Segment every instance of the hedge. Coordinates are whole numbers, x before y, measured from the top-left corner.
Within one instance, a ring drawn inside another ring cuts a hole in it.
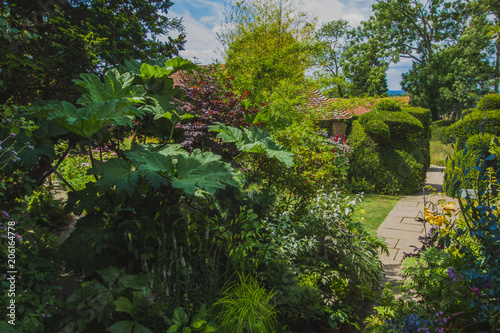
[[[378,102],[378,103],[375,108],[375,110],[380,111],[386,111],[397,112],[402,110],[401,104],[399,101],[392,99],[383,99]]]
[[[413,141],[425,138],[424,128],[419,120],[406,111],[399,112],[381,111],[372,111],[361,116],[359,120],[363,126],[372,121],[381,121],[389,126],[392,141],[405,140]]]
[[[364,126],[364,130],[366,134],[367,134],[377,143],[382,145],[388,142],[390,138],[390,130],[388,125],[381,121],[377,121],[375,120],[369,122]]]
[[[500,109],[500,95],[498,94],[488,94],[484,96],[483,96],[477,105],[477,109],[485,111],[490,110],[495,110]]]
[[[354,122],[348,139],[353,151],[350,167],[350,180],[354,190],[359,190],[376,193],[399,194],[411,194],[420,188],[421,182],[425,180],[426,170],[430,163],[429,143],[430,135],[430,111],[418,108],[408,108],[410,112],[405,109],[401,112],[381,111],[374,111],[360,116],[358,120]],[[419,119],[424,120],[424,126]]]
[[[460,150],[469,137],[479,133],[479,132],[484,131],[485,133],[498,134],[500,133],[500,109],[495,110],[485,111],[477,110],[464,117],[460,120],[456,122],[447,129],[448,136],[455,137],[455,142]]]

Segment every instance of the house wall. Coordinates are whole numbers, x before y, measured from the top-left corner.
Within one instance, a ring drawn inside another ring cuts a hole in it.
[[[335,137],[337,135],[340,137],[344,137],[345,135],[345,122],[341,121],[332,121],[330,124],[330,130],[331,136]]]

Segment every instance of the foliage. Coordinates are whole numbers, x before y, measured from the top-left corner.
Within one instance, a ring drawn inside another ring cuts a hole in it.
[[[489,153],[496,154],[500,153],[497,143],[500,137],[488,133],[471,136],[466,142],[463,149],[456,149],[454,153],[448,161],[443,186],[443,190],[450,196],[454,190],[454,184],[459,180],[464,188],[476,191],[486,189],[489,179],[478,179],[482,171],[474,167],[480,162],[482,156]]]
[[[55,248],[55,238],[40,221],[43,217],[37,220],[25,214],[27,208],[26,203],[18,201],[15,205],[3,206],[6,202],[2,200],[0,222],[0,229],[3,235],[0,239],[1,251],[1,257],[5,264],[14,264],[16,274],[5,274],[2,282],[5,292],[2,296],[2,305],[6,308],[11,305],[11,300],[15,300],[15,320],[16,328],[24,332],[43,332],[56,329],[58,313],[63,306],[62,301],[56,298],[56,294],[60,287],[56,285],[59,267],[53,259]],[[1,199],[5,198],[6,192],[17,191],[27,179],[17,178],[17,183],[12,183],[13,178],[2,175],[2,187],[0,193]],[[13,289],[10,282],[13,275],[15,282]],[[12,261],[12,245],[15,249],[14,258]]]
[[[271,236],[280,246],[268,252],[266,260],[269,264],[279,262],[291,267],[291,272],[302,278],[312,277],[311,285],[321,291],[321,297],[324,305],[334,310],[341,302],[355,303],[363,295],[372,296],[374,291],[378,286],[382,267],[376,252],[385,248],[382,241],[366,233],[360,223],[352,218],[353,207],[361,200],[360,196],[352,197],[342,197],[338,191],[330,193],[319,191],[307,207],[307,215],[295,215],[293,211],[286,211],[268,222],[268,227],[271,231]]]
[[[402,111],[401,106],[398,102],[397,100],[391,99],[381,99],[377,104],[375,108],[375,110],[380,111]]]
[[[313,277],[309,279],[305,276],[302,280],[295,276],[291,267],[283,263],[271,263],[266,270],[266,285],[270,288],[272,287],[275,294],[274,301],[280,322],[285,323],[292,330],[299,331],[307,327],[311,327],[315,320],[319,320],[324,311],[324,305],[322,304],[321,293],[317,286],[315,285],[316,281]]]
[[[453,203],[441,203],[441,211],[426,203],[423,219],[424,223],[430,223],[433,227],[432,242],[427,238],[423,239],[425,244],[415,257],[404,259],[405,272],[409,277],[403,286],[402,292],[407,296],[397,301],[393,298],[376,310],[379,313],[370,319],[370,326],[377,332],[394,332],[403,327],[408,328],[440,332],[468,332],[489,331],[498,326],[497,312],[500,306],[498,302],[498,264],[495,254],[499,251],[498,216],[498,186],[497,177],[499,170],[498,156],[496,152],[486,149],[474,154],[478,157],[472,167],[478,172],[476,177],[467,172],[462,179],[456,179],[451,187],[453,196],[464,198],[458,200],[460,215],[458,220],[455,215],[459,208]],[[470,186],[484,181],[485,186],[473,187]],[[456,163],[466,163],[459,155]]]
[[[261,110],[257,119],[264,122],[270,127],[286,125],[293,118],[299,116],[296,107],[304,103],[304,97],[296,92],[303,90],[304,71],[310,66],[310,48],[308,44],[313,32],[315,21],[304,11],[301,3],[284,0],[265,1],[261,0],[232,2],[226,9],[225,16],[225,29],[218,36],[224,48],[225,56],[225,66],[227,73],[234,76],[233,88],[240,94],[250,91],[249,99],[252,104],[261,105]]]
[[[367,122],[364,127],[364,129],[365,133],[371,137],[377,144],[382,145],[390,141],[390,130],[388,125],[383,122],[375,120],[371,121]]]
[[[251,333],[262,332],[275,332],[278,327],[276,313],[272,304],[274,294],[268,293],[252,276],[239,275],[239,279],[228,286],[223,292],[222,298],[215,303],[216,309],[215,317],[220,326],[221,331],[228,332],[247,332]]]
[[[341,19],[322,24],[321,28],[316,31],[315,36],[317,45],[314,50],[313,55],[318,70],[314,73],[316,79],[319,83],[324,94],[329,97],[338,97],[342,98],[346,94],[347,82],[343,70],[343,55],[348,46],[349,28],[348,21]]]
[[[102,73],[119,64],[123,64],[130,58],[146,61],[158,59],[158,55],[165,57],[176,56],[186,42],[180,19],[166,17],[173,3],[155,0],[91,2],[81,0],[68,2],[55,1],[27,3],[23,1],[13,0],[4,2],[0,10],[3,32],[0,37],[4,46],[0,53],[0,64],[2,71],[0,90],[0,104],[6,103],[27,104],[38,99],[48,100],[55,99],[75,101],[77,95],[67,88],[71,86],[71,80],[76,78],[81,73]],[[158,36],[178,31],[178,36],[158,40]]]
[[[413,104],[431,109],[432,120],[438,120],[438,115],[458,111],[475,103],[476,99],[475,94],[484,92],[487,88],[492,70],[488,60],[491,44],[486,35],[486,26],[484,9],[462,1],[436,1],[425,3],[410,0],[402,1],[387,0],[378,2],[373,8],[374,14],[370,19],[369,24],[374,37],[386,45],[392,52],[393,61],[397,62],[401,58],[409,58],[414,60],[411,70],[403,75],[402,88],[410,94]]]
[[[497,110],[500,109],[500,95],[498,94],[487,94],[481,98],[477,104],[477,109],[485,111],[493,110]]]
[[[178,101],[179,110],[193,117],[177,124],[178,128],[182,129],[185,139],[181,144],[185,148],[190,152],[195,148],[208,149],[221,155],[229,147],[220,144],[215,140],[213,134],[209,132],[209,127],[218,123],[239,128],[250,128],[251,118],[255,116],[257,109],[249,106],[245,96],[238,96],[232,92],[232,77],[225,77],[221,83],[214,77],[207,74],[197,74],[190,77],[185,77],[182,86],[185,96],[183,101]]]
[[[470,136],[483,132],[485,133],[498,134],[500,127],[500,110],[483,111],[477,110],[468,114],[458,121],[451,125],[448,129],[448,135],[453,138],[457,149],[461,149]]]
[[[222,124],[218,124],[210,127],[210,131],[218,132],[217,137],[227,143],[235,143],[236,147],[242,152],[250,153],[263,154],[270,158],[274,158],[288,167],[293,166],[294,163],[293,158],[293,154],[289,152],[282,146],[273,141],[270,135],[257,127],[252,127],[249,129],[244,128],[240,129],[226,126]]]
[[[343,188],[346,179],[350,154],[351,150],[344,138],[337,137],[327,137],[327,134],[309,123],[303,122],[299,124],[295,123],[283,130],[273,133],[276,140],[285,146],[295,157],[295,163],[294,172],[303,177],[304,181],[317,188],[321,187],[327,189],[334,187],[338,187]]]
[[[209,323],[207,320],[207,311],[205,303],[201,308],[193,317],[191,324],[189,320],[191,316],[183,309],[179,307],[175,307],[172,319],[169,320],[173,323],[172,324],[167,331],[167,333],[183,332],[187,331],[202,332],[202,333],[217,332],[217,329],[214,323]]]
[[[408,194],[417,191],[420,186],[420,182],[424,179],[426,170],[430,163],[429,144],[430,137],[427,133],[431,129],[424,128],[421,121],[404,111],[399,112],[381,111],[373,111],[360,116],[353,124],[353,128],[349,137],[349,142],[353,149],[350,173],[350,184],[355,189],[375,193],[398,194]],[[429,115],[428,111],[423,110],[415,113],[423,120]],[[384,134],[383,125],[375,125],[380,122],[387,126],[389,134]]]
[[[388,90],[386,77],[386,73],[388,68],[388,62],[386,48],[380,39],[375,36],[367,23],[363,22],[361,26],[356,29],[351,31],[350,45],[344,53],[342,62],[344,67],[344,72],[350,84],[348,89],[350,97],[365,97],[382,96],[386,94]]]

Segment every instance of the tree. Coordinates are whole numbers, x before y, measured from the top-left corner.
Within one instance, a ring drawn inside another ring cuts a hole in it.
[[[382,42],[372,35],[368,23],[365,22],[361,27],[351,31],[350,45],[343,54],[342,64],[346,78],[349,82],[348,91],[350,96],[381,96],[387,93],[388,90],[386,78],[386,74],[388,67],[388,54],[385,46]]]
[[[0,103],[26,104],[38,99],[64,99],[70,96],[75,96],[71,89],[72,85],[71,80],[77,78],[79,73],[104,73],[111,67],[123,63],[130,58],[143,61],[162,58],[170,58],[183,49],[185,38],[180,20],[169,18],[165,15],[173,4],[169,1],[153,0],[114,0],[110,1],[86,0],[60,0],[38,1],[6,0],[0,6],[0,24],[3,33],[0,37],[3,46],[0,50],[1,83],[0,88]],[[172,31],[178,31],[179,35],[175,38],[167,37],[162,41],[158,38]]]
[[[404,89],[411,94],[414,103],[421,105],[433,104],[438,114],[445,114],[452,113],[458,117],[464,108],[472,108],[481,96],[488,92],[493,77],[493,73],[489,60],[489,55],[494,51],[486,34],[487,24],[483,16],[477,16],[472,19],[469,25],[461,35],[456,44],[451,45],[435,53],[427,63],[414,64],[409,73],[403,74],[402,84]],[[435,100],[427,100],[428,96],[434,96]]]
[[[320,29],[316,31],[315,36],[317,43],[314,54],[314,58],[318,69],[315,74],[323,89],[326,89],[325,94],[331,97],[344,97],[347,84],[342,65],[342,57],[349,44],[349,36],[350,26],[346,20],[340,19],[324,23]]]
[[[413,66],[409,74],[405,78],[405,89],[409,89],[412,99],[417,99],[421,106],[431,109],[433,119],[437,119],[439,114],[437,101],[439,100],[439,78],[431,69],[436,63],[435,55],[448,46],[456,44],[466,27],[470,19],[470,11],[465,2],[461,0],[452,1],[438,0],[422,2],[417,0],[380,0],[373,6],[374,14],[370,19],[371,25],[379,40],[383,41],[393,52],[393,61],[398,62],[400,57],[413,59]],[[421,81],[425,81],[425,88],[419,87]]]
[[[225,16],[226,28],[218,37],[224,47],[225,63],[226,69],[229,74],[234,75],[234,87],[239,94],[243,94],[247,91],[251,92],[249,97],[252,102],[263,106],[260,118],[272,126],[285,121],[300,103],[298,92],[302,89],[301,85],[304,80],[304,73],[311,63],[309,42],[312,36],[315,22],[300,8],[301,4],[288,0],[253,0],[236,2],[228,5]]]

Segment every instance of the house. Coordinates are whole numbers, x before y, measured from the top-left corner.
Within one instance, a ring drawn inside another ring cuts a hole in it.
[[[308,96],[307,108],[317,114],[319,121],[327,123],[329,135],[334,136],[344,137],[346,133],[346,121],[353,116],[346,111],[335,107],[333,100],[326,97],[319,91],[314,88],[310,88]]]

